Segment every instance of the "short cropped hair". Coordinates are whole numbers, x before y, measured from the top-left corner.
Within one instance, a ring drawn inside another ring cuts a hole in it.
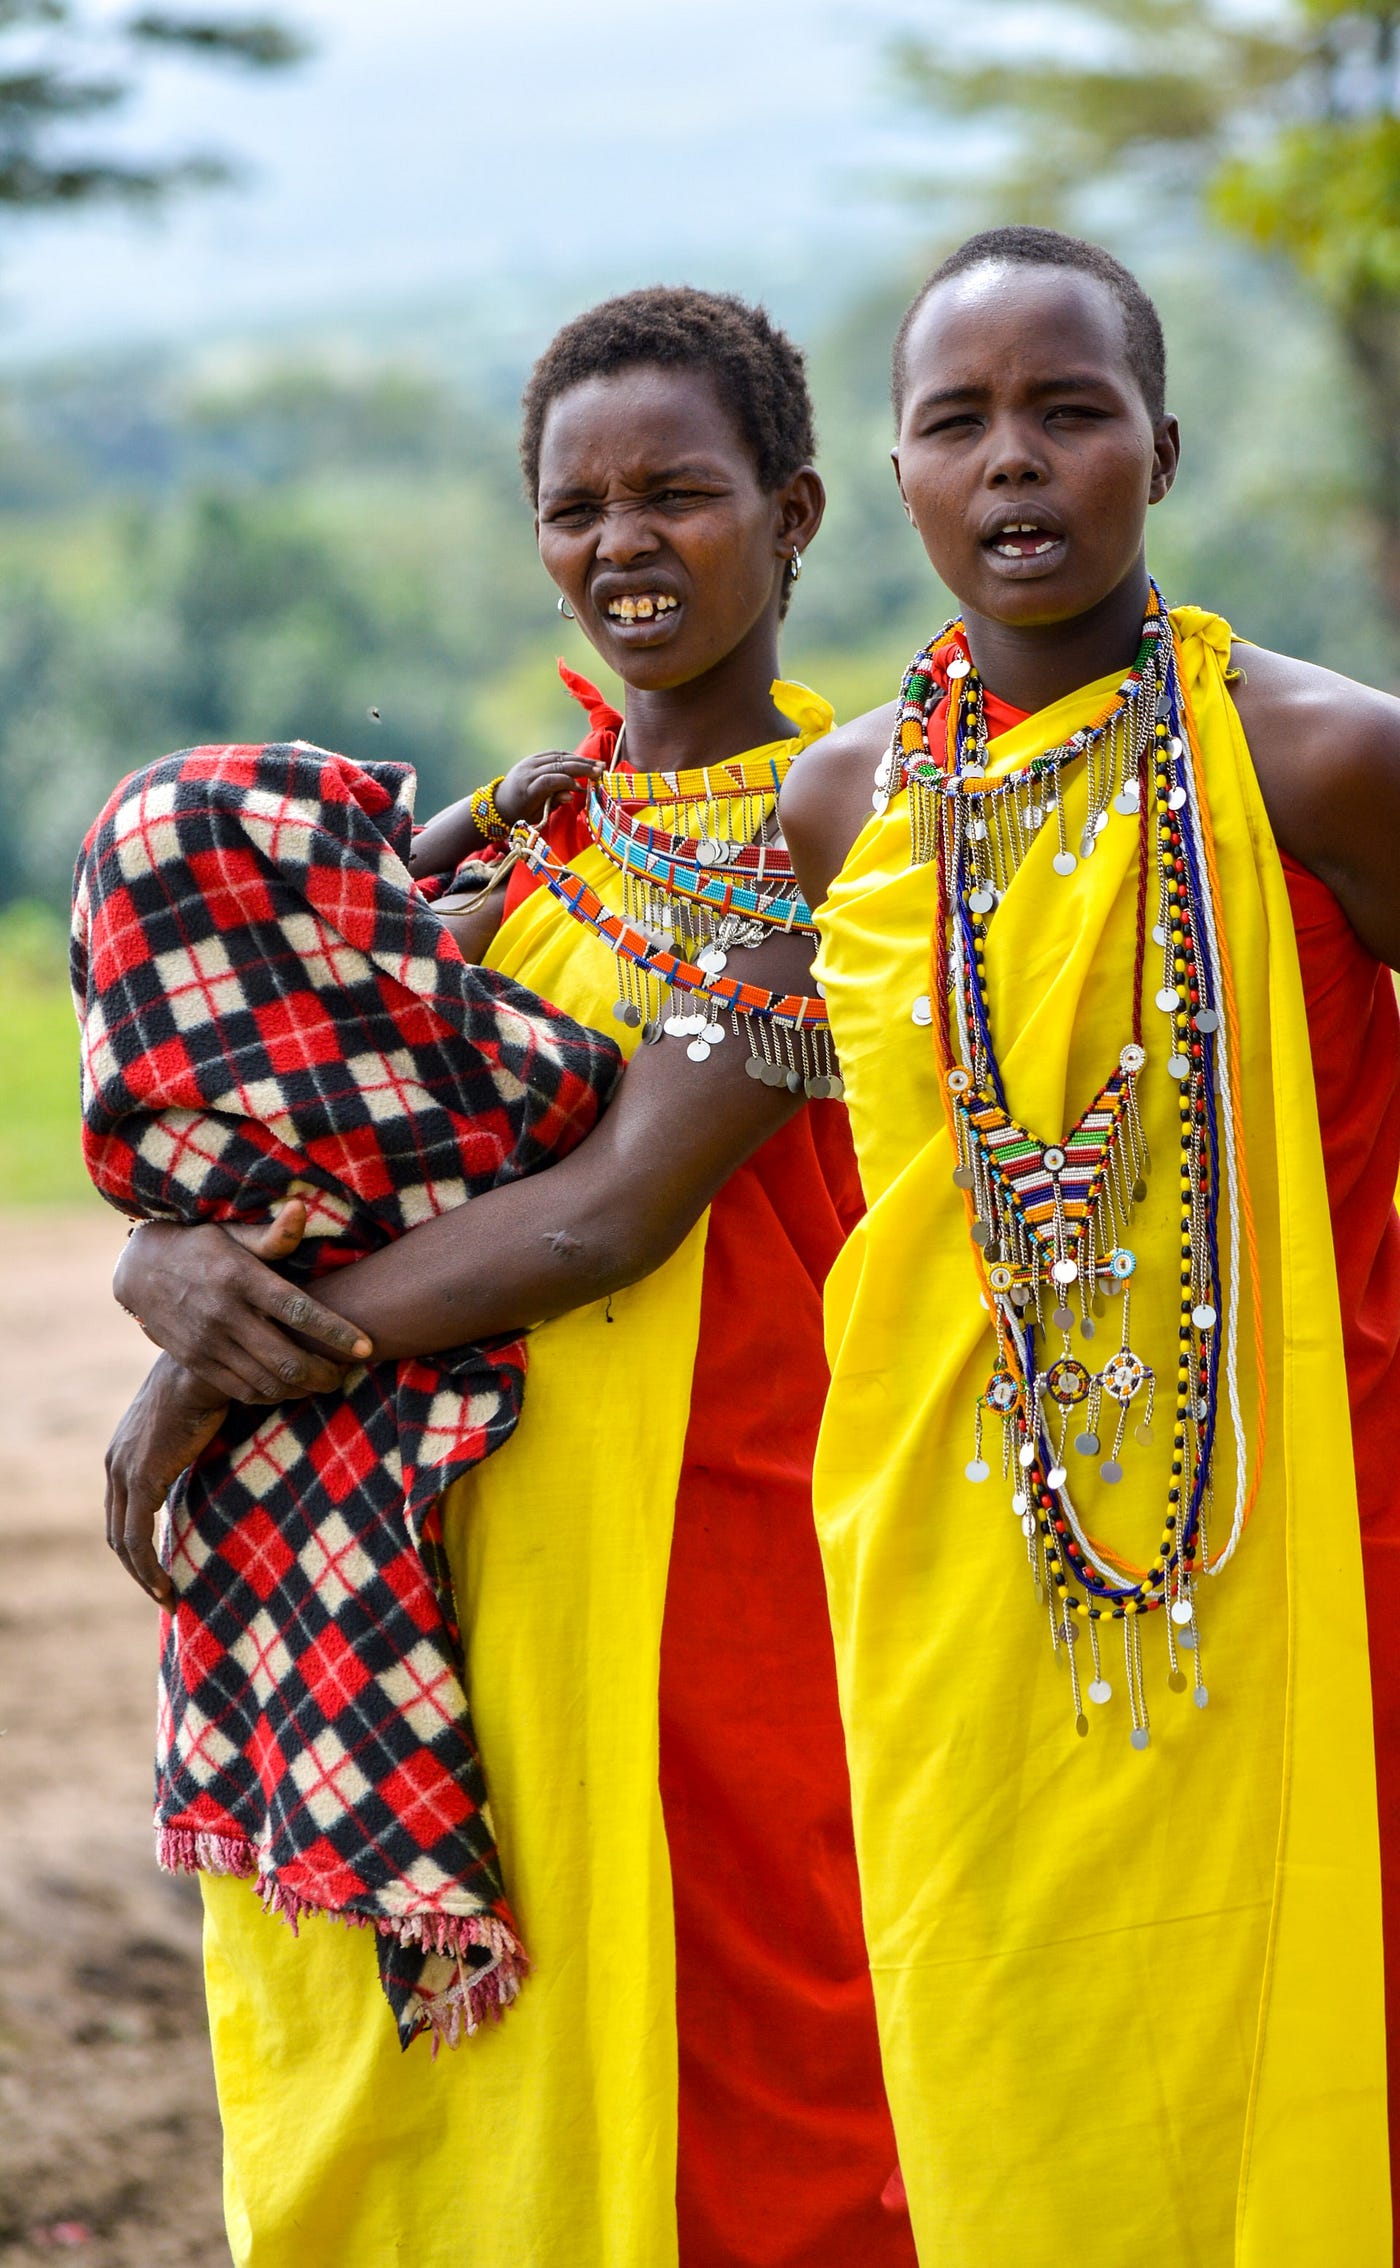
[[[680,287],[654,286],[611,298],[579,315],[560,330],[533,367],[524,392],[520,453],[526,489],[532,503],[538,498],[541,435],[548,408],[559,395],[581,382],[638,366],[699,369],[709,375],[752,452],[760,486],[771,494],[815,456],[816,436],[803,354],[763,310],[733,295]]]
[[[1128,269],[1103,247],[1047,228],[1017,225],[985,230],[967,239],[932,272],[908,308],[896,335],[892,360],[891,392],[896,424],[902,416],[906,381],[905,363],[909,334],[929,295],[945,281],[980,267],[1004,263],[1066,269],[1098,279],[1114,294],[1123,315],[1125,356],[1154,424],[1165,414],[1166,350],[1160,319],[1154,303]]]

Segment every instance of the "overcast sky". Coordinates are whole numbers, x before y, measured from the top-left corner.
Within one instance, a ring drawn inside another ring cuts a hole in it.
[[[823,275],[887,265],[915,242],[916,226],[880,188],[916,155],[918,134],[891,90],[882,50],[889,29],[920,17],[918,0],[709,0],[666,8],[610,0],[270,0],[277,12],[311,32],[319,51],[306,67],[271,76],[163,63],[133,112],[104,131],[143,151],[218,147],[250,169],[242,191],[193,196],[159,223],[111,215],[7,223],[0,244],[0,359],[149,338],[192,338],[479,284],[579,276],[585,290],[660,278],[770,287],[781,309],[785,278],[819,294]]]

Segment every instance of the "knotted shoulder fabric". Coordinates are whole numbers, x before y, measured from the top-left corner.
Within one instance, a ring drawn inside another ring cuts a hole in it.
[[[307,1200],[310,1227],[292,1273],[311,1278],[383,1245],[420,1222],[563,1156],[593,1125],[619,1074],[617,1049],[497,972],[468,965],[409,879],[413,773],[294,744],[190,749],[138,771],[114,793],[85,841],[77,870],[71,972],[82,1031],[84,1152],[95,1186],[125,1213],[176,1221],[259,1221],[291,1194]],[[171,1495],[167,1556],[177,1602],[163,1629],[156,1819],[161,1863],[256,1876],[266,1901],[290,1918],[320,1910],[376,1930],[381,1974],[404,2044],[426,2027],[452,2042],[513,1999],[526,1963],[506,1901],[463,1684],[461,1646],[438,1525],[441,1490],[507,1440],[519,1416],[525,1363],[519,1339],[353,1370],[342,1391],[269,1409],[233,1406],[217,1438]]]

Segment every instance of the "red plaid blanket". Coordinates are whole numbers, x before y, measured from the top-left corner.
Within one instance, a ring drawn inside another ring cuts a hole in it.
[[[306,1198],[311,1220],[298,1271],[309,1278],[381,1245],[421,1221],[565,1154],[593,1124],[618,1074],[617,1050],[496,972],[468,966],[407,875],[414,775],[297,745],[186,750],[139,771],[114,793],[86,840],[76,874],[72,969],[82,1036],[84,1153],[97,1188],[126,1213],[175,1220],[262,1220],[289,1193]],[[525,1350],[518,1340],[353,1371],[341,1393],[269,1408],[233,1407],[219,1435],[171,1496],[165,1550],[177,1602],[163,1622],[156,1820],[161,1863],[255,1875],[266,1901],[293,1921],[313,1909],[374,1928],[384,1984],[405,2044],[425,2027],[452,2041],[513,1998],[525,1964],[502,1884],[463,1684],[462,1655],[437,1513],[442,1488],[506,1440],[519,1413]]]

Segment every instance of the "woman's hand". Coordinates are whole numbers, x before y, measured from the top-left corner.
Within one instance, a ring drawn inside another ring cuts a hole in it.
[[[274,1403],[338,1388],[351,1365],[370,1359],[374,1347],[362,1331],[277,1274],[272,1264],[287,1258],[299,1245],[306,1226],[306,1205],[293,1198],[263,1227],[143,1224],[129,1238],[113,1280],[117,1302],[139,1319],[146,1334],[221,1402]]]
[[[158,1559],[154,1543],[155,1522],[172,1484],[217,1433],[228,1405],[172,1360],[162,1354],[121,1419],[106,1453],[106,1539],[133,1580],[158,1604],[170,1608],[174,1597],[172,1581]]]

